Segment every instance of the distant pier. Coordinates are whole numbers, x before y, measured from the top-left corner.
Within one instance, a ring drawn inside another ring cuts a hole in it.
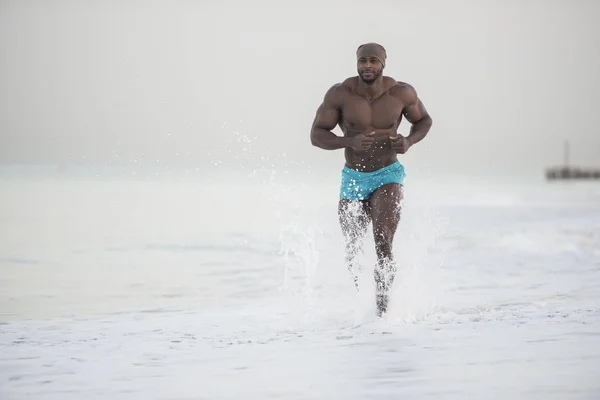
[[[560,166],[552,167],[546,169],[546,180],[600,180],[600,168],[587,168],[577,167],[569,165],[569,143],[565,141],[564,152],[564,165]]]
[[[596,180],[594,179],[600,180],[600,169],[585,169],[565,166],[561,167],[548,168],[546,171],[546,176],[547,180]]]

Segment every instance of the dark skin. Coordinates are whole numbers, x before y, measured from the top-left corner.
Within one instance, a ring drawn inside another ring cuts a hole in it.
[[[432,125],[432,119],[412,86],[383,75],[384,65],[375,57],[362,57],[357,62],[358,76],[348,78],[341,83],[333,85],[327,92],[322,103],[318,108],[311,130],[311,142],[314,146],[327,150],[344,149],[346,166],[357,171],[368,172],[374,171],[396,162],[398,154],[403,154],[426,136]],[[347,267],[353,274],[356,285],[358,265],[357,260],[369,223],[373,223],[373,232],[378,262],[374,272],[378,311],[379,315],[387,311],[388,293],[396,274],[396,267],[393,256],[393,241],[400,219],[401,208],[400,204],[403,197],[402,185],[388,184],[379,188],[365,201],[338,200],[338,217],[345,241]],[[406,138],[397,132],[403,117],[412,124],[409,134]],[[331,131],[339,125],[343,133],[342,138]]]

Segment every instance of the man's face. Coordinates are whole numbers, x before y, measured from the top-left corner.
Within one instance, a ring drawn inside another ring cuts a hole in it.
[[[376,79],[382,75],[383,67],[381,63],[377,58],[373,57],[362,57],[358,59],[358,73],[360,77],[364,82],[369,84],[374,83]]]

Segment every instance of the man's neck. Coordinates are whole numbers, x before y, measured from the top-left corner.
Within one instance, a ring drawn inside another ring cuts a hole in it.
[[[379,76],[375,81],[371,83],[367,83],[359,77],[358,80],[358,84],[356,88],[356,92],[361,95],[365,97],[370,101],[377,97],[384,91],[384,87],[383,76]]]

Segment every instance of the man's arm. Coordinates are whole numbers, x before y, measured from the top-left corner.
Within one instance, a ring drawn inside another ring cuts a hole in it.
[[[312,125],[310,137],[312,145],[327,150],[334,150],[348,147],[349,143],[349,138],[337,136],[332,131],[338,124],[341,116],[339,102],[337,98],[339,95],[338,90],[338,85],[333,85],[327,92],[322,103],[318,108],[315,118]]]
[[[402,113],[412,125],[407,139],[411,145],[415,144],[422,140],[427,134],[431,127],[433,122],[424,105],[418,96],[415,89],[411,86],[407,85],[404,91],[404,102],[405,106]]]

